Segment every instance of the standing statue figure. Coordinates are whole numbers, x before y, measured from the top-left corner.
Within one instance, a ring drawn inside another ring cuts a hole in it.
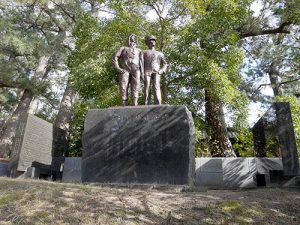
[[[150,105],[151,96],[150,95],[150,89],[151,83],[152,81],[154,96],[154,104],[156,104],[160,105],[161,103],[161,94],[160,83],[161,75],[166,72],[167,68],[168,65],[163,53],[155,50],[156,38],[157,37],[151,36],[150,36],[145,39],[147,45],[149,49],[143,52],[144,66],[144,89],[145,101],[145,105]]]
[[[135,34],[131,34],[128,38],[128,47],[122,47],[118,50],[114,56],[113,60],[113,64],[116,69],[120,72],[119,77],[119,87],[121,95],[122,102],[122,106],[126,106],[128,103],[128,88],[130,83],[131,89],[132,103],[134,106],[138,105],[138,101],[140,86],[140,78],[142,73],[143,75],[142,51],[136,47],[137,43]]]

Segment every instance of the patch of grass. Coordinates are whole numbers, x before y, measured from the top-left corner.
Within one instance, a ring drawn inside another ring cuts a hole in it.
[[[12,194],[8,194],[4,196],[0,196],[0,206],[6,205],[19,200],[23,197],[22,196],[20,193],[10,193]]]
[[[262,217],[264,214],[260,208],[256,207],[252,207],[247,209],[246,209],[244,213],[244,214],[249,215],[251,215],[257,217]]]
[[[224,219],[222,224],[233,224],[242,225],[246,225],[250,223],[252,223],[254,222],[250,219],[249,219],[239,216],[236,217]]]
[[[85,184],[79,184],[77,188],[78,188],[78,190],[84,193],[90,193],[92,188],[89,186]]]
[[[240,202],[234,201],[225,201],[221,203],[220,202],[219,206],[223,212],[227,212],[225,213],[232,212],[241,212],[243,208],[243,206]]]
[[[45,223],[50,223],[51,221],[50,217],[49,219],[50,214],[48,212],[42,211],[36,211],[30,218],[31,221],[33,222],[37,222],[37,221]]]
[[[242,225],[244,224],[255,223],[256,220],[265,216],[260,207],[256,205],[257,206],[250,206],[244,203],[237,201],[225,201],[218,204],[218,207],[221,212],[227,215],[224,219],[224,224],[238,224]]]

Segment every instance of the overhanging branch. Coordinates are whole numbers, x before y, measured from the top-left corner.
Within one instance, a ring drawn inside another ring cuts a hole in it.
[[[50,1],[54,4],[64,12],[75,24],[76,20],[75,16],[68,12],[63,6],[59,4],[54,1]]]
[[[243,33],[240,35],[242,39],[243,38],[257,36],[271,34],[276,34],[281,33],[288,34],[291,32],[286,28],[293,23],[290,22],[283,22],[278,28],[272,29],[262,30],[255,32],[251,32]]]
[[[20,87],[16,84],[7,83],[7,82],[0,80],[0,88],[18,88]]]
[[[290,80],[284,81],[279,83],[279,86],[290,83],[295,82],[299,80],[300,80],[300,77],[298,77],[298,78]],[[253,93],[253,94],[257,92],[259,89],[263,87],[273,85],[270,83],[266,83],[264,84],[260,84]]]

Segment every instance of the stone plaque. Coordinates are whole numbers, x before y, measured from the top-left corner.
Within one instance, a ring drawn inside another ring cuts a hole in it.
[[[62,179],[63,182],[81,182],[81,157],[66,157],[64,163],[64,167]]]
[[[171,106],[163,105],[161,106],[151,106],[119,107],[115,108],[90,110],[86,117],[83,137],[82,178],[82,182],[121,183],[169,184],[181,185],[186,184],[193,185],[195,167],[194,150],[194,128],[193,119],[190,113],[185,106]]]

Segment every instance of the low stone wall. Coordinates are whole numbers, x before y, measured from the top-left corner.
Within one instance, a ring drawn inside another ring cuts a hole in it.
[[[254,157],[250,158],[196,158],[195,161],[196,164],[195,169],[195,186],[202,186],[215,189],[238,188],[254,188],[259,186],[259,179],[263,179],[266,184],[261,186],[267,186],[271,185],[270,178],[270,171],[278,172],[280,173],[283,169],[281,158],[257,158]],[[63,175],[63,182],[81,182],[81,157],[66,157],[65,159]]]
[[[196,178],[195,182],[197,186],[204,186],[210,188],[252,188],[257,187],[258,183],[258,178],[257,174],[260,174],[264,176],[263,178],[266,186],[270,185],[270,170],[275,171],[279,171],[283,170],[282,159],[280,158],[257,158],[251,157],[253,158],[196,158]]]

